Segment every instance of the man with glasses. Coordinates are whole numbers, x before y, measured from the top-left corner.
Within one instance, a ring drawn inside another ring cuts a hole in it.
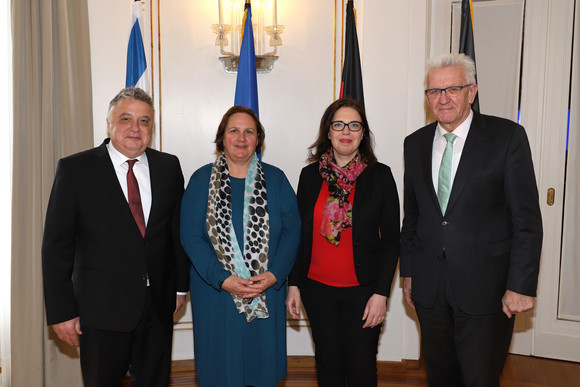
[[[428,60],[426,80],[426,101],[437,121],[418,130],[406,138],[404,145],[405,172],[404,179],[404,218],[401,239],[401,271],[405,300],[417,313],[421,327],[423,349],[430,386],[498,386],[512,336],[515,314],[531,310],[534,306],[542,241],[542,226],[537,189],[529,144],[524,128],[508,120],[473,112],[471,106],[478,90],[475,80],[475,65],[472,59],[462,54],[444,54]]]

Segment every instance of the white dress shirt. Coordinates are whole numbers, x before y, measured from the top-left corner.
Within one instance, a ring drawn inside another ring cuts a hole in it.
[[[469,115],[452,133],[457,136],[453,144],[453,152],[451,174],[451,187],[453,186],[453,182],[455,177],[465,143],[471,124],[473,117],[473,111],[470,111]],[[443,134],[449,133],[438,124],[436,129],[433,143],[432,160],[432,178],[435,192],[438,192],[438,180],[440,165],[447,142]]]
[[[144,153],[134,159],[139,160],[134,164],[133,169],[134,174],[138,183],[145,223],[147,225],[150,212],[152,199],[151,186],[149,167],[147,156]],[[127,179],[128,165],[127,160],[130,160],[121,153],[109,142],[106,146],[113,164],[116,174],[123,192],[128,203],[128,194]]]

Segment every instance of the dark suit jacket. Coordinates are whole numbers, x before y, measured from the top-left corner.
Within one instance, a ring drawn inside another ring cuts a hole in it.
[[[121,188],[106,147],[107,139],[101,146],[59,160],[46,215],[42,254],[46,312],[48,324],[60,323],[80,315],[81,324],[99,329],[124,332],[133,330],[140,320],[144,309],[147,289],[146,274],[150,277],[150,294],[161,319],[170,323],[175,306],[176,290],[188,291],[189,264],[179,242],[179,213],[184,181],[178,159],[174,156],[151,149],[146,150],[150,171],[152,203],[145,236],[141,235]]]
[[[360,285],[367,285],[372,284],[375,293],[388,297],[399,254],[399,240],[400,210],[397,189],[389,167],[381,163],[377,163],[367,168],[357,177],[352,212],[353,220],[353,251],[356,275]],[[314,207],[319,195],[323,181],[318,169],[318,163],[316,162],[304,167],[300,176],[297,194],[299,207],[303,225],[301,243],[294,268],[289,278],[289,285],[299,286],[306,280],[311,261],[313,230],[313,219]]]
[[[404,145],[405,170],[404,217],[401,239],[401,276],[412,277],[412,297],[418,304],[428,307],[433,305],[441,266],[446,258],[450,282],[459,306],[465,313],[478,315],[501,311],[501,299],[506,289],[535,297],[542,240],[542,226],[536,183],[529,144],[523,127],[505,119],[475,113],[465,144],[452,188],[446,214],[442,215],[432,181],[432,147],[437,123],[433,123],[407,136]]]

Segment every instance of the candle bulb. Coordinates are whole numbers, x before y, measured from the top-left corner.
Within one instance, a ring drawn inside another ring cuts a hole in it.
[[[273,25],[276,26],[277,24],[277,0],[274,0],[273,3]]]
[[[222,7],[221,0],[218,0],[218,9],[219,19],[219,23],[220,25],[223,24],[222,11]]]

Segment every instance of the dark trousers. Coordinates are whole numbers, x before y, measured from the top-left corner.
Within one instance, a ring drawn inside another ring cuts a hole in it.
[[[127,333],[96,329],[81,325],[82,334],[80,338],[80,356],[84,387],[120,387],[128,369],[131,374],[131,387],[159,387],[168,386],[171,360],[172,332],[173,326],[171,322],[161,322],[151,302],[151,297],[148,292],[143,318],[135,330]]]
[[[510,319],[501,311],[487,315],[468,315],[462,312],[457,305],[449,279],[445,263],[441,270],[435,305],[430,309],[415,303],[415,305],[421,328],[423,349],[429,385],[431,387],[453,387],[457,386],[480,387],[490,387],[499,386],[499,380],[504,367],[512,335],[515,317]]]
[[[319,387],[368,387],[377,385],[377,377],[376,358],[378,341],[381,325],[374,328],[362,328],[364,322],[362,318],[366,304],[373,293],[370,286],[361,286],[344,288],[328,286],[308,279],[301,289],[302,300],[310,323],[315,349],[318,383]]]

